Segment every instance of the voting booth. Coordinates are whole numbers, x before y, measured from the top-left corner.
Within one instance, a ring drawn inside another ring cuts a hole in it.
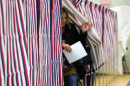
[[[130,47],[130,15],[129,17],[130,13],[130,6],[120,6],[116,7],[110,8],[112,10],[116,12],[117,12],[118,18],[118,44],[119,50],[118,55],[119,53],[118,60],[118,67],[114,67],[117,68],[118,72],[122,75],[123,75],[123,71],[122,68],[123,70],[122,65],[122,57],[125,55],[126,62],[128,66],[128,69],[130,69],[130,65],[129,67],[130,63],[129,64],[130,59],[130,49],[129,51]],[[128,50],[125,49],[128,48]]]

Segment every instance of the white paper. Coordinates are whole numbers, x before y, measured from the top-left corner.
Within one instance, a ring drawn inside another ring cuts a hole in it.
[[[71,52],[67,52],[64,48],[63,52],[67,59],[69,63],[72,63],[82,58],[83,58],[83,57],[88,55],[80,41],[78,41],[78,42],[72,45],[71,44],[72,51]]]

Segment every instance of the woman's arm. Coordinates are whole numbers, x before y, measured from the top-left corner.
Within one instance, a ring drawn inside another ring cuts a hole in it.
[[[89,23],[85,24],[82,25],[80,32],[80,38],[79,38],[83,45],[84,47],[86,44],[87,31],[93,27],[93,25],[90,21]]]
[[[81,30],[83,34],[84,33],[86,32],[93,27],[93,24],[90,22],[86,23],[88,24],[82,24]]]
[[[62,47],[68,52],[71,52],[72,50],[69,44],[62,43]]]

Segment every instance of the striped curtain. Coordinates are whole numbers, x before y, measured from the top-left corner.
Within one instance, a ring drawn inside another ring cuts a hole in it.
[[[62,64],[62,52],[61,35],[61,2],[62,4],[61,0],[40,0],[40,4],[39,11],[40,9],[39,16],[39,47],[40,65],[40,72],[41,86],[62,86],[63,84]]]
[[[117,42],[118,42],[117,38],[118,34],[117,36],[118,31],[117,22],[118,24],[117,19],[117,13],[107,8],[106,8],[103,6],[95,4],[92,2],[90,2],[86,0],[82,1],[83,0],[78,0],[74,3],[81,2],[77,4],[76,3],[76,7],[80,12],[81,13],[90,21],[94,24],[94,27],[98,35],[101,40],[101,47],[98,48],[101,48],[99,53],[99,55],[102,51],[104,53],[100,55],[97,59],[97,61],[99,64],[100,65],[106,61],[115,57],[118,57],[118,49]],[[103,54],[103,58],[101,57]],[[107,49],[106,50],[106,51],[103,50]],[[105,44],[104,42],[105,40]],[[106,53],[106,57],[105,55]],[[98,49],[97,50],[98,52]]]
[[[30,67],[28,61],[28,43],[26,29],[25,19],[23,13],[24,15],[23,8],[23,4],[22,0],[0,0],[0,47],[1,45],[0,50],[0,86],[29,86],[30,84],[30,79],[29,75]]]
[[[61,35],[61,1],[57,0],[26,0],[1,0],[0,3],[0,86],[40,86],[38,85],[45,86],[62,86],[63,82],[62,73],[62,56]],[[39,54],[40,60],[38,57]],[[40,69],[39,67],[40,64]]]
[[[38,16],[37,13],[38,12],[37,7],[38,9],[37,5],[37,1],[36,3],[37,0],[25,0],[27,1],[24,3],[24,7],[25,11],[24,9],[25,19],[26,25],[26,29],[27,37],[26,35],[28,47],[27,49],[29,50],[27,50],[28,54],[28,62],[30,69],[29,73],[29,77],[30,81],[28,82],[30,82],[30,86],[37,86],[41,85],[38,83],[40,82],[39,77],[39,66],[38,51],[38,31],[37,16]]]

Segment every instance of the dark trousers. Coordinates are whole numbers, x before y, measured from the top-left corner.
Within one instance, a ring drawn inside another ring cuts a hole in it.
[[[72,75],[64,76],[64,81],[65,85],[63,86],[77,86],[77,74],[70,74]]]

